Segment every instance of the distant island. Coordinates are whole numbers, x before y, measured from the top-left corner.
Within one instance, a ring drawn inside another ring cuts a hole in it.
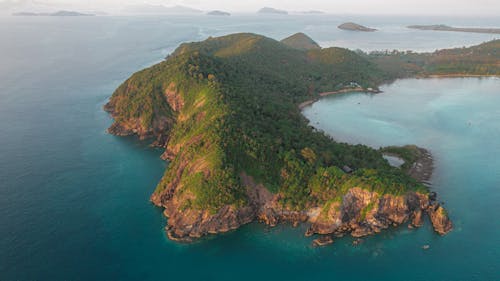
[[[339,29],[350,31],[355,31],[368,32],[372,32],[377,31],[377,29],[369,28],[362,25],[357,24],[352,22],[346,22],[348,23],[344,23],[338,26]]]
[[[95,16],[95,14],[82,13],[74,11],[67,11],[61,10],[63,11],[59,11],[51,13],[44,13],[26,12],[22,12],[14,13],[11,15],[16,16]]]
[[[276,9],[268,7],[263,7],[265,8],[261,8],[257,13],[262,14],[278,14],[287,15],[288,13],[287,11]]]
[[[443,31],[462,32],[477,33],[496,34],[500,34],[500,28],[473,28],[457,27],[453,27],[440,24],[442,25],[414,25],[408,26],[408,28],[413,29],[424,30]]]
[[[199,14],[204,13],[200,10],[178,5],[174,6],[170,6],[170,7],[162,5],[142,4],[136,5],[129,5],[124,8],[123,12],[128,14],[151,15],[184,15],[184,14],[188,15]]]
[[[211,11],[207,13],[207,15],[218,16],[230,16],[231,14],[227,12],[216,10],[212,11]]]

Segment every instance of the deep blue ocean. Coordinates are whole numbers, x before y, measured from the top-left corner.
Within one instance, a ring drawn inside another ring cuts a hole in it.
[[[311,124],[343,141],[374,146],[414,143],[430,149],[436,158],[433,188],[444,202],[455,224],[455,230],[445,237],[436,236],[428,222],[421,229],[413,230],[401,227],[367,238],[363,244],[354,247],[349,237],[338,240],[330,247],[313,248],[310,239],[303,237],[304,229],[284,225],[270,229],[260,224],[250,224],[236,231],[187,245],[169,241],[163,232],[166,221],[159,209],[150,204],[148,200],[167,165],[159,157],[161,152],[134,138],[121,138],[109,135],[105,131],[112,121],[102,108],[116,87],[134,72],[161,60],[180,43],[236,32],[254,32],[280,39],[299,31],[307,33],[324,47],[339,46],[365,50],[391,49],[426,51],[442,48],[466,46],[493,39],[494,35],[409,30],[403,27],[410,24],[441,23],[459,26],[500,26],[500,18],[357,17],[324,15],[261,17],[253,16],[209,17],[22,17],[0,17],[0,280],[355,280],[402,280],[499,281],[500,274],[500,80],[495,78],[401,80],[383,87],[384,93],[377,95],[353,94],[325,98],[303,111]],[[336,25],[349,20],[380,29],[374,33],[353,33],[337,30]],[[427,251],[420,248],[426,244],[431,246]]]

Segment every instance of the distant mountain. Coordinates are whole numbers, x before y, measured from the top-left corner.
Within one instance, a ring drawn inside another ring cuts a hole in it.
[[[14,13],[11,15],[18,16],[95,16],[94,14],[80,13],[81,12],[71,11],[67,11],[61,10],[63,11],[59,11],[52,13],[42,13],[26,12],[22,12]]]
[[[212,11],[211,11],[207,13],[207,15],[220,16],[230,16],[231,14],[227,12],[216,10]]]
[[[288,12],[283,10],[280,10],[268,7],[263,7],[265,8],[261,8],[258,12],[260,14],[281,14],[285,15],[289,13]]]
[[[378,31],[375,29],[366,27],[352,22],[346,22],[348,23],[344,23],[338,26],[339,29],[351,31],[358,31],[367,32],[371,32]]]
[[[141,5],[132,5],[126,6],[123,10],[124,13],[131,14],[149,14],[153,15],[164,14],[199,14],[203,11],[179,5],[176,6],[168,7],[161,5],[157,5],[143,4]]]
[[[315,41],[305,34],[303,33],[297,33],[293,35],[282,40],[280,41],[284,44],[295,49],[306,51],[304,50],[310,50],[321,49],[321,48]]]

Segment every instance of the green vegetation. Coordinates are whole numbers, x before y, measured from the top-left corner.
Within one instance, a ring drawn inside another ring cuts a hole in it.
[[[405,52],[394,51],[388,52],[373,52],[364,56],[379,66],[382,70],[388,74],[388,78],[392,76],[397,78],[401,77],[436,75],[500,75],[500,40],[495,40],[475,46],[452,49],[438,50],[432,53],[417,53],[409,51]]]
[[[247,203],[247,196],[239,175],[243,171],[265,185],[271,192],[280,194],[280,202],[289,209],[300,209],[313,204],[330,204],[337,201],[352,187],[358,187],[381,193],[402,194],[410,190],[425,190],[424,186],[416,182],[399,169],[391,167],[382,156],[382,152],[362,145],[351,145],[335,142],[331,138],[309,126],[296,105],[317,96],[319,92],[335,90],[354,82],[364,87],[374,87],[383,82],[427,69],[446,69],[445,63],[437,64],[437,60],[426,61],[416,67],[416,62],[407,62],[409,66],[393,72],[387,65],[390,59],[400,66],[403,59],[400,54],[366,55],[339,48],[299,50],[265,37],[252,34],[236,34],[218,38],[210,38],[203,42],[183,44],[163,62],[135,74],[116,90],[111,100],[118,123],[139,119],[145,128],[154,131],[156,135],[168,140],[167,151],[174,155],[155,193],[172,197],[174,192],[184,211],[191,208],[209,210],[213,213],[226,205],[241,206]],[[354,173],[346,174],[338,168],[346,165],[354,169]],[[167,128],[157,126],[166,122]],[[473,71],[480,71],[482,67],[475,67]],[[493,64],[489,60],[486,68]],[[415,55],[416,61],[422,57]]]
[[[392,146],[381,148],[381,152],[384,153],[391,155],[396,156],[404,160],[405,161],[401,167],[402,169],[406,171],[410,169],[413,163],[415,163],[422,153],[417,146],[413,145],[408,145],[400,147],[394,146]]]
[[[292,48],[305,51],[308,50],[321,49],[321,47],[313,40],[305,34],[303,33],[297,33],[282,40],[281,41],[282,43]]]

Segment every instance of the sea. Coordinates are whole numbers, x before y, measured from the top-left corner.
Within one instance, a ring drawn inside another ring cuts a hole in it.
[[[499,17],[417,17],[330,15],[299,15],[279,16],[233,15],[229,17],[194,16],[0,17],[0,280],[275,280],[312,280],[499,281],[500,274],[500,80],[496,78],[406,79],[382,86],[383,93],[377,95],[356,93],[327,97],[304,109],[303,113],[314,127],[342,142],[365,144],[376,148],[389,145],[415,144],[429,149],[435,157],[435,169],[431,186],[447,209],[455,227],[451,233],[442,237],[433,232],[429,222],[415,231],[401,226],[364,239],[360,245],[353,246],[351,237],[338,238],[332,246],[316,248],[311,245],[312,239],[304,237],[305,226],[281,225],[271,229],[255,222],[230,233],[205,238],[189,245],[168,240],[164,231],[166,221],[161,210],[149,203],[149,197],[168,165],[159,158],[161,151],[133,137],[121,138],[105,133],[113,121],[102,108],[117,87],[134,72],[161,61],[181,43],[238,32],[254,32],[279,40],[299,31],[308,34],[323,47],[337,46],[366,51],[393,50],[433,51],[444,48],[470,46],[500,37],[500,35],[410,30],[404,27],[411,24],[446,24],[456,26],[499,27]],[[347,32],[336,28],[344,21],[353,21],[380,30],[373,33]]]

